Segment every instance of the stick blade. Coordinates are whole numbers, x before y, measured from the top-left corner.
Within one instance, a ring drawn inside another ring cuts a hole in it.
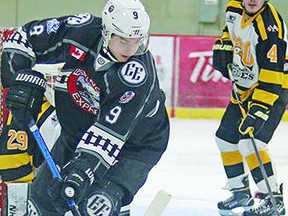
[[[144,215],[145,216],[161,216],[161,215],[166,208],[172,197],[169,193],[163,190],[160,190],[156,195],[149,206]]]

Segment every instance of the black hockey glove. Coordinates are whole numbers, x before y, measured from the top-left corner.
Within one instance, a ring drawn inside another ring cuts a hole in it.
[[[95,178],[93,170],[90,168],[90,164],[82,161],[76,156],[74,159],[65,166],[64,166],[63,170],[61,174],[64,180],[62,182],[58,179],[54,179],[51,183],[48,188],[48,194],[51,200],[55,202],[57,210],[61,213],[66,210],[62,208],[68,208],[67,201],[73,199],[78,205],[88,192],[88,189],[94,181]],[[91,157],[89,153],[80,153],[83,154],[87,154],[87,157]]]
[[[222,75],[228,79],[229,79],[229,76],[227,66],[230,63],[232,63],[233,57],[233,45],[231,41],[229,40],[216,39],[214,44],[213,47],[213,64],[214,68],[222,73]]]
[[[39,72],[32,70],[28,69],[24,69],[16,73],[12,82],[9,90],[7,94],[5,102],[8,109],[12,113],[13,117],[13,122],[25,129],[30,121],[32,116],[36,121],[38,115],[41,110],[41,106],[43,102],[43,99],[46,86],[46,81],[43,74]]]
[[[77,168],[77,166],[71,169],[66,177],[65,177],[63,185],[61,189],[61,194],[62,198],[66,200],[73,199],[78,200],[83,198],[87,191],[87,190],[94,180],[94,175],[93,171],[89,168],[85,169],[84,171],[82,167],[81,169],[81,164],[79,163]]]
[[[64,213],[70,210],[69,207],[68,202],[69,198],[68,200],[62,198],[61,193],[61,189],[64,183],[64,180],[57,178],[53,178],[49,185],[47,189],[48,194],[48,198],[54,203],[54,206],[58,213],[62,215],[66,214]]]
[[[254,136],[255,135],[260,132],[265,123],[268,119],[269,115],[269,109],[265,106],[261,104],[255,103],[251,103],[251,105],[249,106],[247,115],[243,118],[239,126],[239,130],[242,135],[248,134],[250,131],[254,132]]]

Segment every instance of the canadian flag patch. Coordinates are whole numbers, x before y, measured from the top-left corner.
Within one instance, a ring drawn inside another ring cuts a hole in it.
[[[72,45],[70,49],[70,50],[69,54],[77,59],[81,61],[84,61],[85,55],[86,57],[86,52],[85,52],[77,47]]]

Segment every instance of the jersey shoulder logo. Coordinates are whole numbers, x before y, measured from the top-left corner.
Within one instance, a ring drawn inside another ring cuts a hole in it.
[[[83,13],[81,14],[77,14],[73,16],[68,17],[67,20],[67,24],[70,25],[77,26],[81,26],[85,24],[85,25],[91,22],[92,20],[92,15],[88,13]]]
[[[142,85],[146,82],[147,78],[147,70],[145,65],[140,60],[136,59],[132,59],[129,61],[120,68],[118,72],[118,75],[121,81],[126,85],[132,87],[138,87]]]
[[[60,22],[56,19],[50,19],[52,20],[48,20],[47,23],[47,30],[46,30],[48,35],[50,35],[53,31],[53,33],[57,33],[58,30],[60,26]]]

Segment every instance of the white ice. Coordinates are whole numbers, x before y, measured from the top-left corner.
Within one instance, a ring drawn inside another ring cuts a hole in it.
[[[159,163],[152,170],[145,185],[140,190],[136,196],[131,206],[131,216],[143,216],[148,206],[158,191],[162,189],[168,192],[172,195],[172,199],[161,216],[214,216],[218,215],[217,202],[226,198],[230,195],[228,191],[221,189],[226,183],[226,178],[217,146],[214,140],[214,135],[220,121],[218,120],[192,120],[171,118],[171,134],[168,148]],[[288,122],[281,122],[274,135],[269,145],[271,154],[276,164],[279,182],[284,182],[284,199],[287,211],[288,205],[288,168]],[[256,188],[252,185],[252,194]]]

